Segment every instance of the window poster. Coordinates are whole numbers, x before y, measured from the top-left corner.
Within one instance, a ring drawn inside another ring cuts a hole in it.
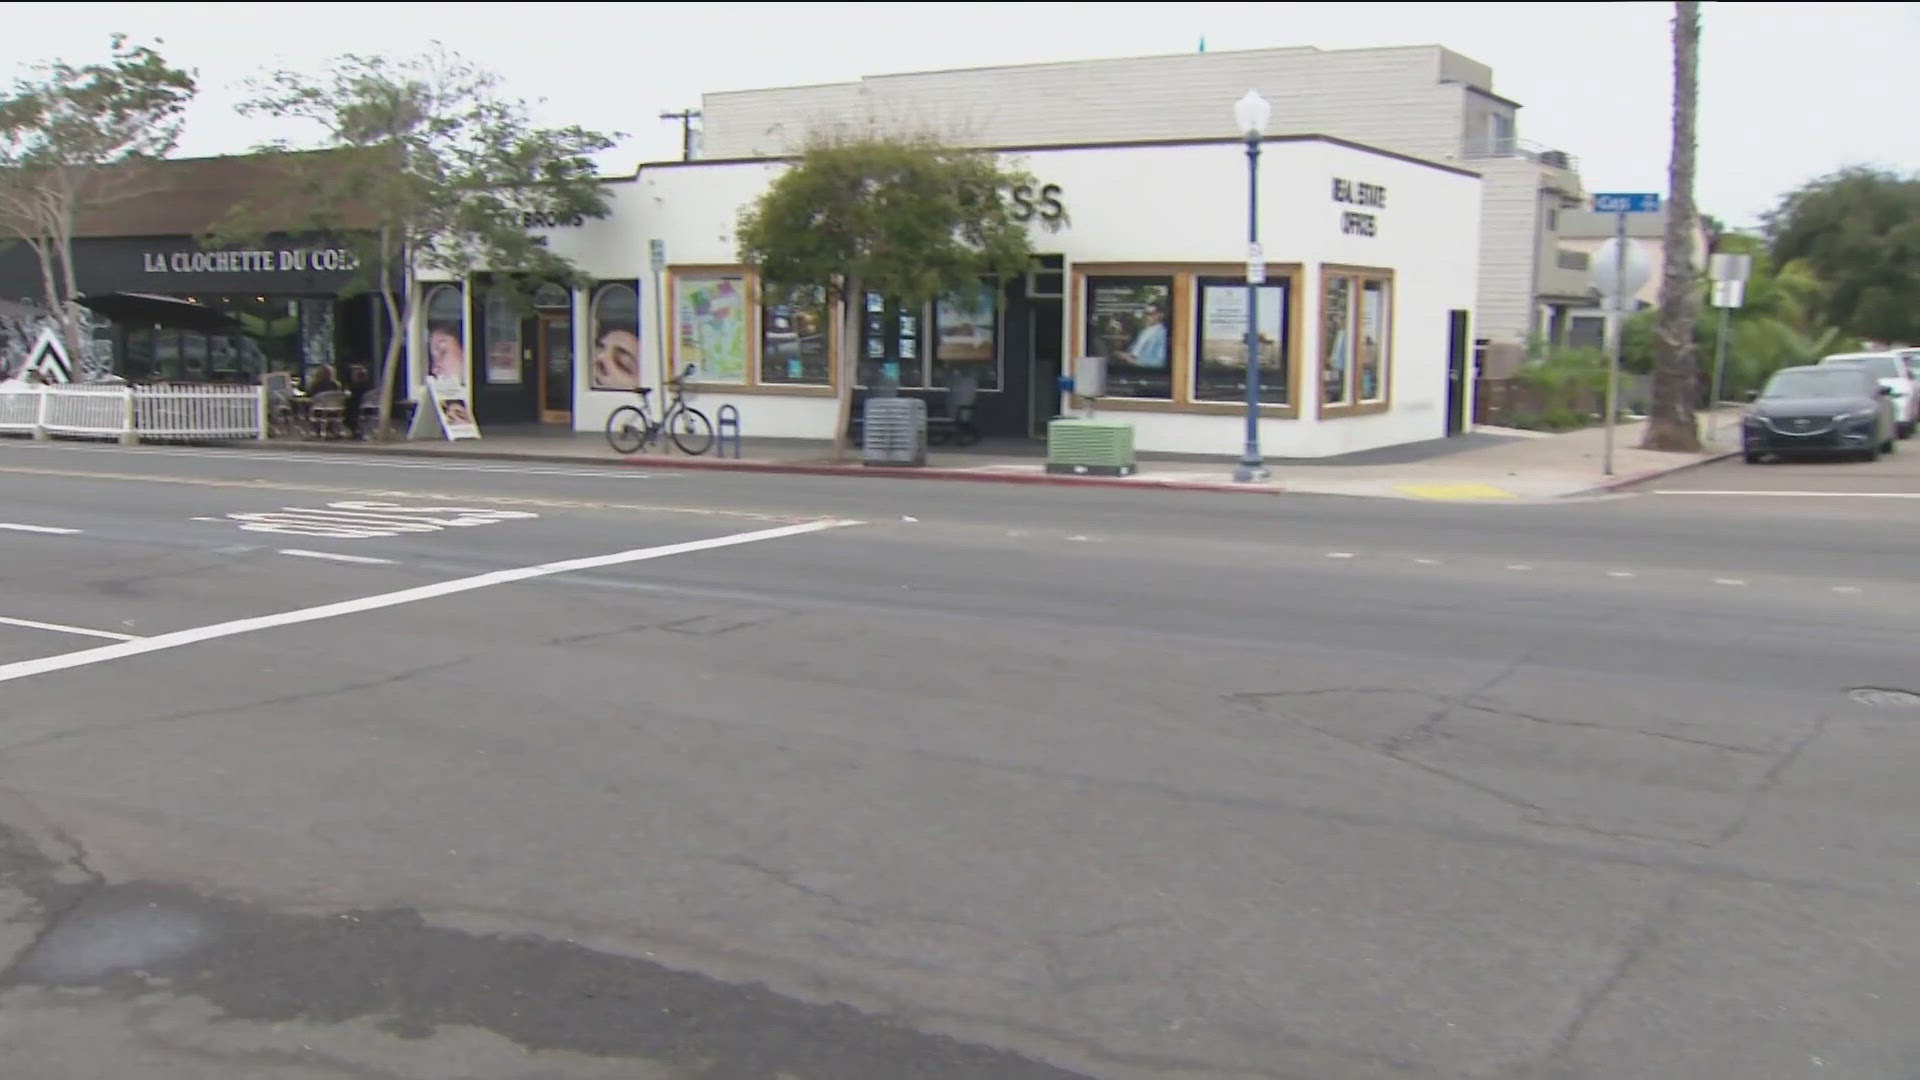
[[[1366,281],[1361,291],[1359,356],[1358,360],[1359,398],[1363,401],[1381,400],[1384,395],[1383,366],[1388,345],[1386,320],[1387,308],[1386,284],[1381,281]]]
[[[591,312],[592,352],[591,387],[597,390],[631,391],[640,385],[640,302],[637,286],[621,283],[610,283],[600,287],[594,295]]]
[[[1107,394],[1118,397],[1171,398],[1170,346],[1171,278],[1088,278],[1086,341],[1089,353],[1107,358]]]
[[[485,300],[483,332],[486,344],[486,360],[485,367],[487,382],[492,385],[520,384],[523,380],[521,326],[521,317],[507,297],[495,296]]]
[[[1351,329],[1353,280],[1345,277],[1326,278],[1323,308],[1321,380],[1323,404],[1335,405],[1346,403],[1348,398],[1349,376],[1353,352]]]
[[[748,314],[744,278],[737,276],[682,277],[675,284],[680,366],[693,365],[695,381],[738,383],[745,381],[748,356]]]
[[[1200,284],[1200,313],[1193,394],[1196,400],[1245,400],[1248,321],[1248,289],[1243,280],[1203,279]],[[1261,402],[1286,405],[1289,395],[1286,349],[1289,319],[1288,288],[1284,283],[1271,283],[1256,287]]]

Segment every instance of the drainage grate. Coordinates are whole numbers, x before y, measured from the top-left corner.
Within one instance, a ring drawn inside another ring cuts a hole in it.
[[[1849,691],[1848,696],[1854,702],[1871,707],[1897,709],[1920,709],[1920,693],[1899,689],[1861,687]]]

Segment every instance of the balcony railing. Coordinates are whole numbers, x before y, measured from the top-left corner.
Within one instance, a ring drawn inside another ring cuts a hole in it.
[[[1463,150],[1465,158],[1524,157],[1544,165],[1575,173],[1579,172],[1579,159],[1563,151],[1515,137],[1499,138],[1480,136],[1467,138]]]

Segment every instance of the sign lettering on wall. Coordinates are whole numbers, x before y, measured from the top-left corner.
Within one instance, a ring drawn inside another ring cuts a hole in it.
[[[1386,188],[1382,185],[1333,177],[1331,189],[1332,202],[1374,210],[1383,210],[1386,206]],[[1341,213],[1341,232],[1346,235],[1372,237],[1377,234],[1377,215],[1359,210],[1348,210]]]
[[[1011,215],[1015,220],[1024,222],[1036,219],[1049,223],[1060,221],[1066,214],[1061,198],[1062,188],[1057,184],[1049,183],[1037,186],[1026,184],[1015,185],[1009,193],[1012,204]]]
[[[294,273],[313,271],[351,271],[358,268],[358,258],[351,250],[340,248],[280,248],[212,251],[192,250],[158,251],[150,250],[141,252],[142,269],[146,274],[195,273],[235,274]]]
[[[562,214],[552,214],[544,212],[526,211],[521,214],[521,227],[528,230],[564,228],[579,228],[585,226],[586,216],[580,213]]]

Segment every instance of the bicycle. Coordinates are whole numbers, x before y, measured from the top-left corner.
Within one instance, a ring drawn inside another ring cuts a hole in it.
[[[673,397],[659,421],[655,422],[649,411],[651,387],[634,387],[639,404],[623,405],[613,411],[606,424],[607,439],[617,454],[628,455],[638,453],[653,443],[663,431],[682,452],[692,456],[703,455],[712,446],[714,429],[710,419],[703,413],[687,405],[684,400],[684,384],[696,369],[689,363],[679,377],[666,380]]]

